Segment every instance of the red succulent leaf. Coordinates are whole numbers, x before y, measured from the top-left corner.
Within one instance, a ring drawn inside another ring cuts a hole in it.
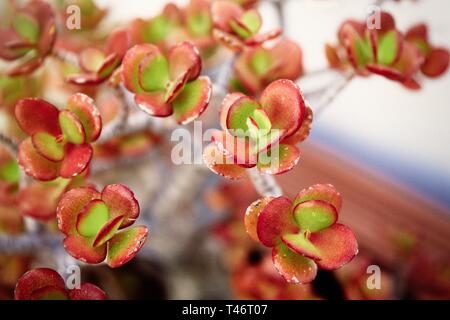
[[[427,76],[432,78],[436,78],[440,76],[446,72],[449,66],[449,51],[444,48],[433,48],[428,54],[424,63],[421,68],[421,71]]]
[[[263,110],[267,113],[272,125],[272,129],[278,129],[284,132],[284,137],[287,137],[295,133],[300,127],[305,116],[306,111],[305,106],[305,102],[300,90],[296,84],[290,80],[282,79],[273,82],[263,91],[260,100]]]
[[[77,235],[76,224],[78,215],[83,208],[91,201],[96,199],[100,199],[101,195],[99,192],[92,188],[81,187],[73,189],[65,193],[61,198],[56,209],[57,215],[58,228],[66,235]]]
[[[281,236],[285,233],[290,231],[295,232],[298,228],[295,223],[292,208],[292,203],[287,197],[278,197],[269,202],[261,211],[258,218],[257,227],[257,233],[259,241],[264,245],[270,247],[276,246],[280,241]]]
[[[106,300],[107,298],[106,293],[98,287],[92,284],[88,283],[84,283],[77,289],[72,289],[68,291],[68,295],[70,300]]]
[[[6,29],[0,31],[0,57],[3,59],[10,61],[15,60],[24,55],[21,51],[16,50],[8,44],[22,42],[21,39],[13,29]]]
[[[86,136],[86,142],[91,142],[97,140],[101,133],[102,126],[102,122],[101,117],[99,111],[95,105],[94,100],[88,96],[82,93],[78,93],[71,96],[67,104],[67,108],[76,115],[79,120],[83,126]]]
[[[233,161],[226,157],[223,152],[219,150],[215,144],[211,143],[204,149],[203,154],[203,160],[207,167],[212,171],[217,174],[229,179],[236,180],[244,178],[246,175],[245,169],[242,167],[233,163]]]
[[[316,232],[328,228],[336,222],[338,218],[338,212],[334,206],[327,202],[322,200],[310,200],[303,202],[299,203],[294,209],[294,214],[295,220],[297,224],[301,230],[308,230],[308,232]]]
[[[49,181],[55,179],[58,175],[59,170],[59,166],[57,163],[50,161],[43,157],[37,152],[32,143],[31,138],[28,138],[21,143],[19,147],[18,158],[18,162],[22,167],[26,174],[38,180],[45,181]]]
[[[124,215],[125,217],[121,227],[122,228],[126,227],[134,223],[138,217],[140,212],[139,204],[135,197],[133,192],[126,186],[122,184],[113,184],[105,187],[102,192],[101,197],[107,206],[109,210],[110,218],[115,218]]]
[[[67,300],[68,298],[66,291],[64,288],[59,288],[52,286],[47,286],[40,289],[34,291],[31,296],[30,300]]]
[[[189,41],[185,41],[176,45],[171,48],[168,54],[168,60],[170,68],[170,76],[172,80],[177,79],[186,73],[190,74],[189,75],[187,80],[192,80],[197,79],[200,74],[202,68],[202,64],[199,52]]]
[[[115,268],[119,267],[131,260],[139,251],[142,247],[146,240],[148,235],[148,231],[147,227],[143,226],[137,226],[129,228],[118,233],[112,238],[108,242],[108,248],[107,263],[110,267]]]
[[[93,247],[97,247],[102,245],[112,238],[123,222],[125,217],[125,215],[121,215],[111,219],[100,229],[93,242]]]
[[[60,172],[60,176],[64,178],[71,178],[79,174],[85,170],[88,166],[92,158],[93,152],[93,147],[89,144],[73,145],[75,144],[66,144],[64,152],[65,156],[61,164]]]
[[[337,223],[326,229],[318,232],[312,233],[310,237],[311,243],[320,251],[320,260],[315,261],[321,268],[329,270],[334,270],[339,268],[345,264],[351,261],[358,252],[358,245],[355,237],[352,231],[347,226]]]
[[[245,213],[244,222],[247,234],[255,241],[259,242],[257,230],[257,224],[259,216],[261,212],[265,207],[269,203],[275,198],[272,197],[265,197],[257,200],[252,203],[247,209]]]
[[[293,41],[286,39],[280,39],[273,47],[268,50],[271,56],[278,59],[282,59],[282,63],[278,65],[275,71],[277,79],[284,78],[294,80],[301,76],[303,73],[303,57],[302,51],[299,45]]]
[[[341,194],[337,191],[333,185],[329,184],[316,184],[300,191],[297,195],[294,201],[294,207],[301,203],[312,200],[321,200],[326,202],[330,204],[338,211],[340,211],[342,204],[342,198]]]
[[[162,91],[158,91],[160,92],[146,93],[135,94],[135,101],[138,107],[143,111],[148,114],[152,116],[159,117],[165,117],[169,116],[173,114],[173,109],[172,105],[165,102],[165,93]]]
[[[213,29],[213,37],[216,41],[230,49],[237,52],[242,51],[244,47],[244,43],[237,37],[231,34],[218,29]]]
[[[64,290],[65,286],[63,278],[55,271],[51,269],[45,268],[36,268],[25,273],[18,281],[15,288],[14,295],[16,300],[31,300],[36,292],[42,289],[47,288],[54,288],[54,290]]]
[[[309,135],[311,130],[313,119],[313,114],[312,109],[308,106],[306,106],[306,113],[301,125],[301,127],[292,135],[288,137],[281,140],[280,143],[285,144],[296,145],[304,141]]]
[[[40,57],[32,57],[7,72],[7,75],[11,77],[15,77],[17,76],[29,74],[36,70],[42,63],[43,61],[44,60]]]
[[[273,248],[272,255],[273,262],[275,267],[283,278],[290,283],[299,284],[303,284],[312,282],[315,278],[317,273],[317,267],[313,260],[298,254],[289,249],[283,242],[277,246]]]
[[[31,139],[34,147],[39,154],[50,161],[57,162],[61,161],[64,157],[64,151],[62,142],[59,141],[58,138],[52,135],[45,132],[39,132],[32,135]]]
[[[280,28],[276,28],[276,29],[261,34],[257,34],[253,36],[245,41],[245,44],[249,46],[257,46],[262,44],[267,41],[272,40],[280,36],[283,32],[284,31]]]
[[[56,208],[59,197],[62,192],[58,186],[54,186],[43,183],[33,183],[20,191],[19,196],[20,200],[19,204],[19,208],[22,215],[45,221],[55,217]]]
[[[105,47],[104,52],[108,55],[112,54],[116,54],[120,61],[124,56],[129,48],[131,47],[132,43],[132,39],[130,31],[127,29],[120,29],[114,31],[108,38]]]
[[[101,66],[104,62],[106,58],[105,54],[101,50],[94,48],[87,48],[80,53],[79,57],[79,61],[81,68],[82,68],[87,72],[94,72],[98,71]]]
[[[254,152],[255,148],[254,144],[249,138],[245,137],[239,137],[233,136],[224,131],[214,130],[212,133],[212,142],[214,142],[220,151],[224,153],[227,158],[232,158],[235,164],[247,168],[256,166],[257,161],[257,154]]]
[[[237,20],[241,17],[244,11],[240,6],[228,1],[221,0],[213,2],[211,7],[211,11],[213,22],[215,27],[225,32],[229,33],[233,32],[230,25],[230,21]]]
[[[41,99],[33,98],[26,98],[18,101],[15,108],[15,115],[18,123],[22,130],[29,135],[32,135],[39,132],[46,132],[55,136],[62,134],[58,124],[59,110],[51,104]]]
[[[226,96],[223,101],[221,105],[219,113],[220,121],[221,126],[223,130],[227,130],[227,124],[228,114],[231,107],[237,100],[245,96],[244,94],[235,92],[237,93],[231,93]]]
[[[286,144],[278,144],[274,147],[272,146],[267,152],[259,153],[257,167],[260,172],[264,174],[268,174],[275,175],[284,173],[291,170],[294,166],[295,167],[300,159],[300,153],[299,149],[295,146]]]
[[[366,26],[363,22],[351,19],[344,21],[339,28],[337,36],[340,44],[344,45],[347,40],[348,36],[348,31],[350,30],[354,30],[359,37],[363,36],[365,32]]]
[[[405,39],[408,41],[413,41],[422,40],[426,45],[428,42],[428,30],[427,26],[423,23],[419,23],[419,24],[413,26],[409,28],[405,34]]]
[[[64,240],[64,247],[67,252],[73,257],[83,262],[92,264],[96,264],[100,263],[104,261],[107,253],[107,245],[105,244],[100,246],[94,247],[92,238],[86,238],[82,236],[73,234],[74,235],[68,235]]]

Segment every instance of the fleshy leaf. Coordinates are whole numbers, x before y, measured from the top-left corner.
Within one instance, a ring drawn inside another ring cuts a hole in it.
[[[208,168],[215,173],[226,178],[234,180],[243,179],[246,175],[245,169],[238,165],[234,164],[232,159],[228,159],[218,148],[215,144],[211,143],[204,149],[203,154],[203,160]]]
[[[119,267],[131,260],[137,254],[144,244],[146,240],[148,235],[148,231],[147,227],[143,226],[135,226],[137,227],[132,227],[118,233],[112,238],[108,242],[108,248],[107,263],[110,267],[114,268]]]
[[[95,247],[103,245],[105,243],[112,238],[117,231],[121,225],[123,221],[125,216],[123,214],[122,216],[118,216],[112,219],[105,224],[100,230],[96,236],[94,240],[93,245]]]
[[[81,261],[86,263],[95,264],[103,262],[105,259],[107,251],[107,244],[93,248],[92,239],[83,237],[78,235],[68,235],[64,240],[64,247],[69,254],[73,257]]]
[[[291,233],[289,234],[284,234],[281,238],[284,243],[292,250],[299,254],[312,259],[317,260],[321,258],[321,251],[313,245],[308,237],[310,233],[306,231],[302,231],[295,234]]]
[[[47,181],[55,179],[58,175],[58,171],[59,167],[57,163],[50,161],[43,157],[37,152],[32,143],[31,138],[28,138],[21,143],[19,147],[18,158],[18,162],[23,168],[26,174],[38,180]]]
[[[24,274],[18,281],[15,288],[14,294],[16,300],[30,300],[34,292],[40,289],[47,287],[52,287],[60,289],[65,289],[65,284],[63,278],[55,271],[51,269],[45,268],[37,268],[29,271]]]
[[[259,199],[255,201],[247,208],[244,219],[244,222],[247,234],[255,241],[259,242],[257,231],[257,226],[258,218],[260,213],[268,203],[274,199],[273,197],[265,197]]]
[[[82,209],[78,215],[77,220],[76,228],[80,235],[87,237],[93,237],[97,235],[97,234],[109,220],[108,208],[106,204],[101,200],[92,200]]]
[[[220,108],[220,123],[223,130],[227,130],[227,120],[229,111],[232,105],[239,99],[245,96],[244,94],[237,92],[233,93],[231,93],[226,96],[223,101]]]
[[[390,65],[396,62],[399,58],[401,54],[402,47],[402,43],[403,39],[401,37],[400,33],[394,30],[385,33],[379,40],[377,50],[377,56],[378,62],[384,65]]]
[[[186,124],[198,118],[206,109],[210,100],[212,92],[212,86],[208,77],[199,77],[197,80],[188,82],[179,94],[173,101],[173,108],[175,118],[179,124]]]
[[[212,132],[212,140],[216,145],[220,151],[224,153],[227,158],[232,158],[234,163],[246,168],[255,166],[257,162],[257,154],[254,152],[255,148],[254,142],[253,142],[248,138],[244,137],[242,138],[233,136],[225,132],[216,130]]]
[[[96,140],[100,135],[102,127],[102,120],[99,111],[95,105],[94,100],[88,96],[81,93],[76,93],[70,97],[67,108],[76,115],[78,119],[81,123],[84,129],[86,136],[86,142],[91,142]]]
[[[287,282],[297,284],[303,284],[312,282],[315,278],[317,273],[317,266],[314,261],[296,253],[289,249],[285,244],[282,243],[273,249],[272,253],[272,257],[275,267],[281,275]]]
[[[41,99],[33,98],[28,98],[22,99],[16,104],[15,110],[15,114],[17,121],[24,132],[31,136],[38,132],[46,132],[55,136],[59,135],[61,132],[58,123],[59,110],[51,104]]]
[[[295,167],[298,162],[300,158],[300,153],[297,147],[290,145],[284,144],[280,144],[272,147],[266,152],[260,153],[258,157],[258,162],[257,166],[259,171],[263,173],[272,175],[276,174],[280,174],[288,171]]]
[[[311,131],[313,119],[313,114],[312,109],[308,106],[306,106],[306,114],[303,120],[300,128],[292,135],[280,141],[282,142],[280,143],[285,144],[296,145],[304,141],[309,135]]]
[[[62,160],[64,156],[64,147],[62,143],[58,141],[56,137],[52,135],[45,132],[37,132],[32,137],[32,142],[34,147],[39,154],[47,159],[51,161],[57,162]]]
[[[177,79],[186,73],[189,73],[188,80],[193,80],[197,78],[200,74],[202,67],[199,51],[189,42],[185,41],[171,48],[168,55],[168,59],[170,67],[170,77],[172,80]]]
[[[329,270],[334,270],[351,261],[358,252],[358,245],[355,237],[352,231],[347,226],[337,223],[326,229],[319,232],[313,233],[311,234],[310,239],[311,243],[320,251],[320,260],[316,261],[316,262],[321,268]]]
[[[299,88],[297,86],[293,81],[284,79],[283,79],[272,82],[263,92],[260,99],[262,107],[266,112],[272,124],[272,128],[285,131],[285,137],[289,136],[296,132],[300,126],[305,116],[305,102]]]
[[[257,232],[258,238],[263,245],[270,247],[276,246],[280,241],[280,237],[287,232],[294,232],[298,229],[295,224],[292,209],[292,202],[287,198],[282,196],[274,199],[267,204],[262,210],[259,215],[257,225]]]
[[[68,298],[67,294],[64,288],[60,288],[51,286],[48,286],[34,291],[31,296],[31,300],[67,300]]]
[[[342,198],[341,194],[337,191],[335,187],[329,184],[317,184],[305,189],[301,190],[297,195],[294,201],[294,206],[296,206],[300,203],[312,200],[321,200],[329,203],[335,207],[336,211],[340,211],[342,204]]]
[[[165,57],[161,53],[153,52],[146,55],[142,60],[139,65],[139,84],[145,91],[150,92],[164,90],[166,86],[169,81],[169,65]]]
[[[66,178],[71,178],[79,174],[85,170],[88,166],[92,158],[93,152],[92,146],[89,144],[83,144],[79,145],[67,144],[65,147],[65,156],[63,160],[61,165],[60,172],[61,177]]]
[[[71,190],[65,193],[60,200],[57,207],[57,217],[58,227],[65,235],[77,234],[76,227],[77,217],[80,212],[87,204],[93,200],[100,198],[101,194],[93,188],[82,187]]]
[[[82,124],[75,114],[68,110],[63,110],[59,115],[59,123],[64,136],[64,139],[69,142],[76,144],[80,144],[84,143],[86,138],[84,128]]]
[[[135,101],[138,107],[143,111],[148,114],[152,116],[159,117],[167,117],[173,114],[173,109],[172,105],[165,102],[165,93],[162,91],[159,92],[135,94]]]
[[[72,289],[68,291],[70,300],[106,300],[107,298],[105,292],[96,286],[92,284],[88,283],[82,283],[79,289]]]
[[[141,61],[148,55],[161,54],[159,48],[153,45],[149,44],[140,44],[135,46],[128,50],[123,59],[122,68],[123,70],[122,75],[125,87],[130,91],[135,93],[139,93],[143,92],[139,82],[140,75],[139,68]]]
[[[227,121],[227,128],[233,136],[243,137],[248,135],[248,130],[247,119],[253,114],[256,109],[260,108],[259,103],[252,99],[248,97],[244,96],[234,102],[230,108],[228,112]]]
[[[13,22],[13,26],[15,30],[20,36],[26,40],[31,43],[36,43],[39,37],[39,26],[38,22],[32,17],[26,14],[19,14],[14,17]]]
[[[449,50],[442,48],[436,48],[431,50],[426,59],[424,64],[422,65],[421,70],[426,76],[433,78],[439,77],[446,72],[449,66]]]
[[[324,201],[320,200],[312,200],[300,203],[295,207],[294,212],[294,216],[297,223],[301,230],[307,230],[311,232],[316,232],[324,229],[330,226],[336,222],[338,217],[338,214],[334,206]]]
[[[140,212],[139,204],[135,197],[133,192],[126,186],[122,184],[112,184],[108,185],[103,189],[101,197],[109,209],[110,217],[113,218],[124,215],[125,217],[121,227],[122,228],[126,227],[134,223],[138,217]]]
[[[104,53],[100,50],[93,48],[87,48],[80,53],[80,66],[88,72],[97,72],[100,68],[104,62],[106,57]]]

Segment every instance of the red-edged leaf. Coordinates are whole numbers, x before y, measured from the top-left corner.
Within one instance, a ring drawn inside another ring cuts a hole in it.
[[[112,238],[123,222],[125,217],[123,214],[122,216],[118,216],[112,219],[105,224],[98,233],[95,238],[93,244],[94,247],[100,246],[102,245]]]
[[[19,194],[20,201],[19,204],[19,208],[22,215],[32,217],[36,219],[45,221],[55,217],[58,200],[62,193],[60,186],[43,183],[33,183],[21,190]]]
[[[168,84],[170,79],[169,70],[169,65],[167,59],[158,51],[153,51],[145,55],[139,64],[138,70],[139,74],[138,77],[140,87],[147,92],[151,92],[163,90],[166,90]]]
[[[65,289],[64,279],[55,271],[51,269],[45,268],[37,268],[29,271],[24,274],[18,281],[15,288],[14,294],[16,300],[28,300],[32,299],[33,293],[38,290],[47,287],[52,287],[60,289]]]
[[[290,283],[299,284],[303,284],[312,282],[315,278],[317,273],[317,266],[314,261],[310,259],[296,253],[289,249],[285,244],[281,243],[276,247],[273,248],[272,255],[273,262],[275,267],[283,278]]]
[[[306,111],[305,106],[305,102],[300,90],[295,83],[290,80],[282,79],[272,82],[263,92],[260,99],[262,107],[266,112],[272,124],[272,128],[281,130],[285,133],[285,137],[290,136],[298,130],[305,116]]]
[[[8,69],[7,75],[11,77],[13,77],[30,74],[40,67],[43,62],[43,58],[40,56],[36,56],[38,57],[32,57],[9,70]]]
[[[239,19],[244,12],[244,10],[238,5],[229,1],[220,0],[212,3],[211,9],[211,13],[213,22],[215,27],[219,29],[228,33],[232,32],[230,24],[231,21]]]
[[[292,202],[287,198],[282,196],[274,199],[267,204],[261,211],[258,218],[257,227],[257,232],[258,238],[263,245],[270,247],[276,246],[280,241],[280,237],[287,232],[294,232],[298,230],[294,220]]]
[[[43,181],[49,181],[54,179],[58,176],[59,166],[57,163],[50,161],[43,157],[37,152],[32,143],[31,138],[28,138],[21,143],[19,147],[18,158],[18,162],[23,168],[26,174],[38,180]]]
[[[135,197],[133,192],[126,186],[122,184],[112,184],[107,186],[103,189],[101,197],[109,209],[110,217],[113,218],[123,215],[125,216],[124,220],[121,226],[123,228],[133,224],[138,217],[140,212],[139,204]]]
[[[91,142],[96,140],[100,136],[102,127],[102,120],[99,111],[95,105],[94,100],[88,96],[84,94],[80,93],[76,93],[70,97],[67,108],[76,115],[82,124],[86,135],[86,142]]]
[[[444,48],[434,48],[428,54],[424,63],[421,68],[421,71],[427,76],[432,78],[436,78],[440,76],[446,72],[449,66],[449,51]]]
[[[422,40],[425,44],[428,43],[428,30],[427,26],[423,23],[419,23],[409,28],[405,34],[405,39],[408,41],[413,41]]]
[[[19,125],[29,136],[39,132],[46,132],[55,136],[59,135],[61,132],[58,123],[59,110],[51,104],[41,99],[33,98],[28,98],[20,100],[16,105],[15,112],[16,119]]]
[[[114,31],[108,38],[104,50],[107,55],[113,54],[113,53],[117,55],[120,60],[121,60],[131,46],[132,44],[131,32],[127,29],[120,29]]]
[[[231,50],[238,52],[243,50],[244,48],[244,43],[237,37],[229,33],[221,31],[222,30],[217,29],[213,29],[213,37],[217,42]]]
[[[301,255],[317,261],[321,258],[321,252],[311,242],[309,238],[310,234],[308,231],[301,231],[298,233],[294,233],[284,234],[281,239],[291,250]]]
[[[297,205],[294,209],[294,216],[297,223],[301,230],[307,230],[310,232],[316,232],[322,230],[331,226],[337,221],[338,217],[338,213],[335,207],[329,203],[321,200],[309,200],[311,201],[302,202]]]
[[[107,247],[106,244],[101,246],[95,247],[93,245],[93,238],[87,238],[77,235],[68,235],[64,240],[64,247],[67,252],[74,258],[86,263],[93,264],[97,264],[103,262],[105,259],[107,251]]]
[[[67,144],[65,147],[65,156],[61,164],[60,172],[60,176],[64,178],[71,178],[78,175],[85,170],[88,166],[92,158],[93,152],[92,146],[89,144],[73,145],[75,144]]]
[[[59,113],[59,122],[63,135],[65,141],[76,144],[83,144],[86,140],[86,136],[84,128],[82,124],[78,118],[74,113],[69,110],[65,109]]]
[[[236,137],[229,134],[223,131],[215,130],[212,133],[212,142],[214,142],[220,151],[224,153],[227,158],[232,158],[234,163],[246,168],[254,167],[257,162],[257,154],[254,152],[255,148],[254,144],[249,138],[245,137]]]
[[[187,124],[198,118],[206,109],[210,100],[212,92],[212,87],[210,79],[207,77],[202,76],[195,80],[187,83],[178,95],[173,101],[174,116],[177,122],[181,124]]]
[[[300,159],[300,153],[299,149],[295,146],[286,144],[278,144],[273,146],[268,150],[263,152],[258,155],[258,162],[257,167],[259,171],[265,174],[270,174],[272,175],[281,174],[290,170],[295,167]]]
[[[148,114],[152,116],[159,117],[167,117],[173,114],[173,109],[172,105],[165,102],[165,93],[162,91],[159,92],[135,94],[135,101],[138,107],[143,111]]]
[[[42,156],[50,161],[57,162],[61,161],[64,157],[64,147],[63,143],[58,140],[58,138],[52,135],[45,132],[39,132],[32,135],[31,139],[34,147],[37,152]]]
[[[311,234],[310,239],[311,243],[320,251],[320,260],[316,261],[316,262],[321,268],[329,270],[334,270],[351,261],[358,252],[358,243],[352,231],[347,226],[340,224],[336,224],[322,231]]]
[[[65,77],[65,81],[76,85],[87,86],[96,85],[102,83],[105,79],[100,77],[97,73],[91,73],[87,74],[76,74],[70,75]]]
[[[200,74],[202,66],[200,55],[196,47],[194,47],[189,41],[185,41],[181,43],[172,47],[168,54],[168,58],[170,69],[170,76],[172,80],[177,79],[186,73],[189,73],[188,80],[193,80],[197,78]]]
[[[234,136],[244,136],[248,134],[248,129],[247,120],[253,113],[257,109],[261,107],[259,103],[253,99],[246,96],[242,96],[242,97],[234,101],[228,111],[226,123],[226,127],[229,132]]]
[[[137,227],[132,227],[118,233],[112,238],[108,242],[108,248],[107,263],[110,267],[115,268],[119,267],[131,260],[137,254],[144,244],[146,240],[148,235],[148,231],[147,227],[143,226],[135,226]]]
[[[66,290],[64,288],[60,288],[52,286],[47,286],[40,289],[36,290],[35,290],[31,296],[30,300],[67,300],[68,298]]]
[[[150,44],[140,44],[135,46],[128,50],[123,59],[122,68],[122,75],[125,87],[131,92],[140,93],[143,91],[139,83],[139,65],[146,55],[161,54],[161,52],[158,47]]]
[[[76,228],[79,234],[87,238],[91,238],[97,235],[99,231],[103,228],[108,221],[109,217],[108,208],[104,202],[100,199],[96,199],[90,201],[79,213],[77,217]]]
[[[12,50],[11,46],[9,46],[6,44],[21,42],[21,39],[13,29],[5,29],[0,31],[0,57],[5,60],[11,61],[19,58],[24,54],[21,52],[16,50]]]
[[[300,128],[292,135],[288,137],[281,140],[281,143],[284,144],[296,145],[304,141],[309,135],[311,131],[313,120],[313,113],[312,109],[308,106],[306,106],[306,114],[303,120]]]
[[[257,200],[252,203],[247,209],[245,213],[244,222],[247,234],[255,241],[259,242],[260,241],[258,237],[257,230],[257,224],[260,213],[264,209],[266,205],[274,199],[273,197],[265,197]]]
[[[165,102],[167,103],[171,103],[183,89],[186,84],[188,80],[189,73],[187,72],[182,74],[181,73],[180,77],[170,82],[166,91],[165,98]]]
[[[96,286],[92,284],[88,283],[82,283],[79,289],[73,289],[69,290],[68,294],[70,300],[106,300],[107,298],[106,294],[103,290]]]
[[[267,41],[274,39],[278,37],[282,34],[283,30],[281,28],[277,28],[275,29],[265,33],[259,34],[257,34],[246,40],[245,43],[248,46],[257,46],[262,44]]]
[[[76,188],[64,193],[59,202],[56,210],[57,214],[57,219],[58,227],[60,231],[67,235],[77,234],[76,226],[77,220],[78,215],[83,208],[91,201],[96,199],[100,199],[101,194],[93,188],[81,187],[80,188]]]
[[[79,60],[80,66],[87,72],[97,72],[105,61],[106,57],[104,53],[101,50],[93,48],[87,48],[80,53]]]
[[[257,72],[252,67],[252,62],[257,51],[258,50],[262,50],[266,54],[267,54],[265,50],[261,47],[259,49],[251,51],[245,51],[238,56],[234,66],[234,70],[239,81],[245,89],[248,92],[253,95],[261,91],[263,86],[261,76],[258,76]]]
[[[302,50],[298,44],[288,39],[283,39],[278,41],[276,45],[269,49],[269,54],[275,59],[282,59],[282,63],[276,68],[275,72],[277,79],[282,78],[290,79],[291,80],[295,80],[303,74],[303,65]]]
[[[203,160],[208,168],[215,173],[229,179],[234,180],[242,179],[246,176],[246,172],[244,168],[233,163],[233,160],[226,157],[218,148],[215,144],[211,143],[204,149],[203,154]]]
[[[221,105],[219,113],[220,121],[221,126],[223,130],[227,130],[227,120],[229,111],[232,105],[239,99],[245,96],[244,94],[235,92],[237,93],[233,93],[227,94],[227,95],[224,99]]]
[[[339,212],[342,206],[342,198],[341,194],[337,191],[333,185],[329,184],[317,184],[305,189],[301,190],[297,195],[294,201],[294,206],[296,206],[300,203],[312,200],[321,200],[327,202],[333,206]]]

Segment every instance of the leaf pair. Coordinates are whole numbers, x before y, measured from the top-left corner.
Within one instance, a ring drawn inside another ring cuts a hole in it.
[[[55,270],[47,268],[35,268],[25,273],[17,282],[14,292],[15,300],[103,300],[107,299],[105,292],[93,284],[87,283],[81,283],[80,288],[66,289],[64,280]]]
[[[94,264],[99,263],[105,260],[108,265],[113,268],[119,267],[132,259],[142,247],[147,239],[148,229],[142,225],[128,228],[122,231],[117,231],[132,225],[138,217],[140,211],[139,204],[131,190],[122,184],[107,185],[101,193],[93,188],[75,188],[64,194],[57,206],[57,214],[58,228],[66,235],[64,246],[67,252],[75,258],[84,262]]]
[[[259,102],[241,93],[231,93],[223,101],[220,112],[220,121],[223,131],[215,130],[212,135],[212,143],[204,151],[203,157],[206,164],[213,172],[231,179],[239,179],[245,175],[245,168],[257,167],[260,172],[268,174],[280,174],[293,168],[299,160],[300,153],[295,145],[302,141],[308,136],[312,120],[312,112],[305,102],[299,88],[290,80],[282,79],[273,82],[263,91]]]
[[[276,38],[281,34],[282,30],[278,28],[263,34],[259,34],[262,24],[262,19],[259,13],[253,9],[245,10],[238,4],[224,0],[218,0],[213,3],[211,10],[214,27],[213,32],[213,36],[218,42],[234,51],[241,51],[248,46],[258,46],[267,41]]]
[[[140,109],[152,116],[161,117],[167,117],[173,114],[178,123],[185,124],[194,120],[204,112],[210,100],[212,88],[208,77],[199,77],[202,68],[199,54],[195,47],[189,42],[183,42],[171,48],[166,57],[157,46],[148,44],[136,45],[127,52],[124,58],[122,75],[125,87],[135,94],[135,100]]]
[[[19,163],[24,169],[26,174],[38,180],[45,181],[53,180],[58,177],[71,178],[83,172],[88,166],[92,157],[92,148],[90,144],[98,138],[101,132],[102,124],[100,115],[92,99],[82,93],[76,93],[69,99],[67,108],[61,111],[51,104],[43,100],[34,98],[23,99],[18,102],[15,109],[15,115],[18,123],[22,130],[30,136],[20,144],[18,157]]]
[[[30,2],[24,7],[15,12],[9,27],[0,31],[0,58],[10,61],[23,58],[18,65],[8,71],[8,75],[15,76],[29,74],[36,70],[43,62],[46,56],[51,53],[56,36],[56,28],[54,15],[51,6],[43,1],[38,0]]]
[[[288,282],[297,283],[310,283],[316,276],[317,266],[329,270],[334,270],[349,262],[358,253],[358,247],[356,239],[352,231],[344,225],[337,223],[339,210],[342,202],[340,194],[330,185],[315,185],[307,189],[302,190],[296,197],[294,202],[283,196],[276,198],[268,197],[260,199],[250,205],[246,212],[245,223],[248,234],[255,240],[260,242],[265,246],[272,248],[272,256],[275,267]]]

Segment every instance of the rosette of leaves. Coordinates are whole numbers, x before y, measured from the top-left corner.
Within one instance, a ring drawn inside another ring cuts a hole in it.
[[[78,85],[94,85],[99,84],[110,78],[120,65],[123,57],[132,44],[131,33],[126,29],[121,29],[113,32],[107,39],[104,49],[100,50],[95,48],[88,48],[82,51],[79,56],[79,63],[84,73],[80,74],[73,74],[66,77],[67,82]]]
[[[178,34],[182,25],[183,16],[179,7],[172,3],[168,3],[160,14],[148,20],[146,20],[139,18],[132,21],[130,27],[133,43],[138,44],[148,43],[156,45],[164,50],[165,50],[175,43],[178,38]]]
[[[423,56],[424,56],[425,60],[421,67],[421,70],[424,75],[431,78],[436,78],[442,75],[447,71],[449,64],[449,52],[446,48],[433,46],[429,41],[428,30],[428,26],[422,23],[414,26],[407,30],[405,36],[405,40],[413,44],[419,49]]]
[[[15,76],[20,75],[29,74],[36,70],[43,62],[46,56],[50,54],[56,37],[56,30],[54,14],[49,4],[43,1],[37,0],[31,0],[23,7],[14,12],[10,25],[0,30],[0,58],[9,61],[20,60],[18,64],[8,71],[8,75]]]
[[[283,79],[272,82],[262,93],[259,102],[241,93],[232,93],[226,96],[222,104],[220,112],[220,120],[222,131],[216,129],[212,134],[212,143],[204,150],[203,157],[205,163],[213,172],[230,179],[239,179],[245,176],[245,169],[255,167],[263,174],[280,174],[290,170],[299,162],[300,152],[296,145],[304,140],[309,134],[312,121],[312,111],[307,105],[297,85],[290,80]]]
[[[17,283],[14,292],[15,300],[105,300],[107,297],[104,291],[98,287],[90,283],[82,283],[79,288],[70,289],[66,289],[64,280],[55,270],[47,268],[36,268],[24,273]]]
[[[31,98],[22,99],[16,104],[15,113],[17,121],[22,130],[30,136],[19,145],[18,159],[19,163],[23,168],[26,174],[38,180],[45,181],[53,180],[58,177],[69,178],[76,176],[85,170],[91,161],[93,150],[90,144],[98,138],[101,132],[102,125],[101,118],[93,100],[84,94],[78,93],[70,97],[66,108],[60,111],[53,105],[41,99]]]
[[[317,267],[328,270],[334,270],[339,268],[351,261],[358,251],[358,244],[352,231],[346,226],[337,222],[342,202],[341,196],[332,185],[315,185],[307,189],[301,190],[293,202],[289,199],[283,196],[277,198],[269,197],[261,198],[250,205],[245,216],[245,224],[247,231],[251,238],[272,249],[272,256],[273,262],[278,271],[289,283],[309,283],[316,277]]]
[[[189,123],[197,118],[205,111],[211,98],[212,86],[208,77],[200,76],[202,66],[199,54],[195,47],[190,42],[183,42],[169,49],[168,55],[164,55],[158,47],[148,44],[136,45],[127,52],[124,58],[122,66],[122,74],[125,87],[134,94],[135,101],[139,108],[151,116],[164,117],[173,116],[178,123],[183,124]]]
[[[64,246],[67,252],[75,258],[86,263],[95,264],[103,262],[106,257],[106,263],[113,268],[119,267],[131,260],[139,251],[145,243],[148,233],[147,227],[142,225],[131,227],[139,216],[140,210],[138,202],[129,188],[121,184],[107,185],[101,192],[91,187],[75,188],[65,193],[61,198],[57,207],[57,214],[58,228],[67,236],[64,240]]]
[[[235,78],[231,80],[231,86],[234,91],[240,91],[253,96],[261,93],[262,90],[273,81],[280,79],[288,79],[294,81],[303,74],[302,52],[300,47],[293,41],[286,39],[282,39],[274,45],[270,47],[261,46],[244,51],[236,60],[234,67]]]
[[[213,3],[211,10],[214,27],[213,32],[213,36],[218,42],[234,51],[242,51],[245,47],[252,46],[258,46],[268,40],[278,37],[283,31],[279,28],[275,29],[266,33],[260,34],[259,32],[262,25],[262,19],[259,13],[253,9],[245,10],[240,5],[230,1],[218,0]]]
[[[70,6],[75,6],[79,8],[79,12],[80,16],[79,20],[80,22],[80,32],[93,29],[101,22],[106,15],[107,11],[98,7],[94,0],[56,0],[56,4],[60,11],[63,21],[68,21],[72,16],[73,12],[66,9]]]
[[[425,64],[425,71],[431,74],[441,75],[446,69],[448,64],[448,52],[446,55],[444,49],[437,49],[435,59],[432,55],[427,65],[426,58],[427,46],[423,44],[423,39],[418,41],[408,41],[402,33],[397,30],[394,18],[388,12],[382,12],[380,17],[380,28],[368,29],[363,21],[348,20],[341,25],[338,34],[339,44],[336,48],[327,44],[326,51],[330,66],[337,68],[352,67],[357,74],[365,76],[371,74],[378,74],[391,80],[399,82],[409,89],[419,89],[420,85],[417,80],[418,75]],[[407,38],[411,39],[416,38],[414,29]]]

